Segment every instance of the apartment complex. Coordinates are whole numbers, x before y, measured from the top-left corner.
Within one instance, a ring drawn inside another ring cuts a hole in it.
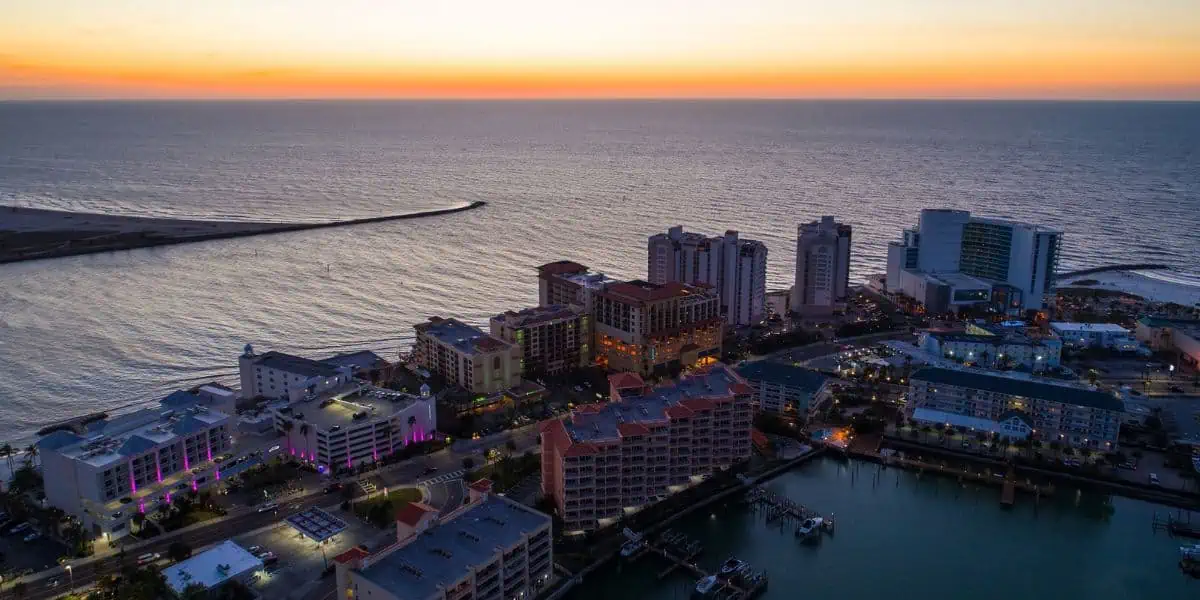
[[[928,367],[911,374],[908,408],[910,418],[915,421],[968,427],[1011,438],[1034,438],[1047,441],[1056,441],[1071,446],[1114,452],[1118,445],[1118,435],[1124,409],[1122,401],[1112,394],[1077,385],[1053,383],[998,373]]]
[[[1091,347],[1104,348],[1122,351],[1138,351],[1144,349],[1136,339],[1133,332],[1114,323],[1094,323],[1052,322],[1049,326],[1063,341],[1065,346],[1077,348],[1087,348]]]
[[[922,333],[918,341],[920,348],[932,355],[956,361],[975,364],[988,368],[1021,367],[1035,372],[1060,366],[1063,343],[1061,339],[1053,335],[1043,335],[1035,337],[1014,329],[974,334],[930,331]]]
[[[242,397],[247,399],[258,398],[298,400],[306,395],[319,393],[348,384],[353,376],[353,367],[329,363],[273,351],[257,354],[248,343],[239,359],[239,372]]]
[[[459,386],[475,394],[495,394],[519,385],[521,381],[521,347],[488,334],[479,329],[452,318],[431,317],[428,322],[415,325],[416,337],[412,355],[415,364],[441,376],[450,384]]]
[[[362,464],[371,463],[412,443],[432,440],[437,428],[435,398],[424,395],[419,396],[388,389],[376,388],[363,381],[355,381],[343,387],[293,401],[280,401],[269,405],[275,431],[284,438],[285,452],[296,459],[315,465],[320,473],[330,474]]]
[[[538,267],[539,289],[539,306],[578,304],[584,306],[584,313],[593,314],[593,299],[594,293],[617,281],[601,273],[591,271],[588,267],[575,262],[563,260],[545,264]]]
[[[753,389],[752,406],[755,411],[775,414],[790,420],[808,420],[831,398],[830,377],[818,371],[792,365],[761,360],[748,363],[737,369],[738,374],[746,380]]]
[[[582,306],[577,304],[541,306],[522,310],[518,312],[509,311],[490,318],[491,335],[520,347],[523,360],[521,375],[529,380],[548,375],[557,375],[589,365],[591,357],[591,319]]]
[[[1012,313],[1023,309],[1041,309],[1052,304],[1062,236],[1061,231],[1031,224],[973,217],[966,211],[939,209],[922,210],[917,228],[905,230],[901,241],[888,244],[887,289],[889,293],[901,293],[922,303],[933,313],[978,304],[987,304]]]
[[[674,283],[660,284],[636,281],[610,283],[594,293],[593,308],[596,362],[603,367],[618,371],[630,371],[644,375],[656,372],[664,372],[714,360],[720,356],[723,332],[718,296],[713,288]]]
[[[795,273],[795,281],[792,291],[791,310],[802,315],[830,314],[839,304],[845,303],[849,285],[849,266],[852,229],[849,225],[837,223],[833,216],[825,216],[819,221],[798,225]]]
[[[648,242],[648,281],[655,284],[678,283],[710,286],[718,291],[721,309],[727,323],[734,326],[747,326],[761,322],[765,317],[767,247],[760,241],[739,239],[738,231],[728,231],[722,236],[706,236],[696,233],[684,232],[682,226],[674,226],[666,232],[650,236]]]
[[[649,387],[636,373],[622,373],[610,376],[610,402],[578,407],[565,419],[542,422],[542,491],[554,502],[568,532],[587,531],[613,523],[625,513],[625,509],[644,506],[697,481],[704,475],[750,458],[751,400],[754,390],[731,369],[718,363],[686,376],[667,386]]]
[[[397,512],[397,541],[373,554],[356,547],[335,557],[337,597],[353,600],[532,600],[549,580],[553,565],[551,517],[527,507],[490,493],[486,481],[470,485],[469,504],[443,517],[436,508],[420,503],[409,503]]]
[[[128,532],[128,524],[135,514],[151,511],[159,505],[170,503],[172,493],[210,485],[220,476],[214,458],[231,449],[234,423],[230,415],[207,408],[199,395],[187,392],[196,402],[186,402],[184,395],[173,394],[161,402],[160,408],[143,410],[113,418],[72,425],[50,433],[37,442],[43,467],[47,502],[80,519],[85,528],[95,534],[118,538]]]

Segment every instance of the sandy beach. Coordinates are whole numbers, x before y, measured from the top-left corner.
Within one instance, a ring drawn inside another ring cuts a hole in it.
[[[1193,284],[1172,276],[1172,271],[1164,270],[1150,275],[1135,271],[1113,271],[1093,273],[1060,279],[1059,287],[1077,287],[1089,289],[1101,289],[1119,291],[1138,296],[1153,302],[1173,303],[1190,306],[1200,303],[1200,284]],[[1098,283],[1086,285],[1078,285],[1074,282],[1087,282],[1094,281]]]
[[[28,260],[246,236],[425,217],[464,211],[485,206],[485,202],[480,201],[458,207],[387,216],[323,223],[213,221],[139,217],[83,213],[5,206],[0,208],[0,263]]]

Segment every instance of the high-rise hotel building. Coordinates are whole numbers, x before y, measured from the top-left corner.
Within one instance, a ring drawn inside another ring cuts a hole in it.
[[[753,325],[765,319],[767,247],[760,241],[740,239],[737,231],[728,231],[722,236],[711,237],[691,232],[684,232],[682,226],[674,226],[666,232],[650,236],[648,242],[648,281],[655,284],[678,283],[710,286],[717,290],[720,300],[721,312],[728,324],[736,326]]]
[[[845,303],[849,285],[849,264],[852,230],[849,225],[838,223],[830,216],[798,226],[795,274],[795,282],[792,292],[791,311],[804,315],[830,314],[839,304]]]

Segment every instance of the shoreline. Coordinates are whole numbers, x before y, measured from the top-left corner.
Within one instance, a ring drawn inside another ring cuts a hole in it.
[[[464,206],[366,218],[312,223],[212,221],[110,215],[26,208],[10,206],[0,208],[0,264],[39,260],[106,252],[337,227],[430,217],[468,211],[486,206],[487,201],[475,201]]]

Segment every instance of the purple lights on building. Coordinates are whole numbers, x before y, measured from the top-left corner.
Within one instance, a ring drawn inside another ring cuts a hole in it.
[[[131,493],[137,491],[136,479],[135,479],[132,461],[129,461],[129,474],[131,490]]]
[[[157,482],[162,483],[162,476],[160,460],[160,455],[157,451],[155,454],[156,480]]]

